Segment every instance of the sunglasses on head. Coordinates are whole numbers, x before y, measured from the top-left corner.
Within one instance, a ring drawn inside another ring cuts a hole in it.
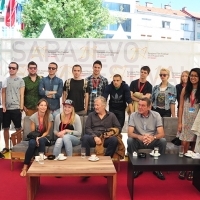
[[[48,67],[49,70],[56,70],[57,68],[52,67]]]
[[[36,67],[29,67],[30,70],[36,70],[38,68]]]
[[[162,76],[165,77],[169,74],[159,74],[161,78]]]
[[[17,68],[9,66],[10,67],[8,67],[10,71],[12,68],[12,70],[16,70]]]

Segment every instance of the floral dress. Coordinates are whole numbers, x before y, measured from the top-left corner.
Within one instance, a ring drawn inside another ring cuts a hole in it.
[[[190,104],[189,99],[185,99],[187,100],[184,100],[183,112],[182,121],[182,131],[180,135],[179,139],[183,141],[187,141],[189,142],[194,141],[196,140],[196,136],[192,130],[191,129],[196,117],[199,110],[199,104],[196,104],[196,103],[192,106],[195,108],[194,112],[189,112],[189,108],[191,107],[191,102]]]

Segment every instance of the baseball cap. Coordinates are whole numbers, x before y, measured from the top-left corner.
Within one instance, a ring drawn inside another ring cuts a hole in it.
[[[66,99],[64,103],[61,104],[66,105],[70,105],[74,107],[74,103],[73,100],[69,99]]]

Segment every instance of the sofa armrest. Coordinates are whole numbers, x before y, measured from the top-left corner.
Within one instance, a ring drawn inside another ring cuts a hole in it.
[[[17,131],[13,133],[12,133],[10,138],[12,142],[13,146],[21,142],[22,141],[23,129],[21,129]]]

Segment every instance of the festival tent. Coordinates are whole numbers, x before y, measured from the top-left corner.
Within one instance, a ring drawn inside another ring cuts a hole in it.
[[[47,22],[43,30],[38,38],[43,39],[51,39],[55,38],[50,27],[49,23]]]

